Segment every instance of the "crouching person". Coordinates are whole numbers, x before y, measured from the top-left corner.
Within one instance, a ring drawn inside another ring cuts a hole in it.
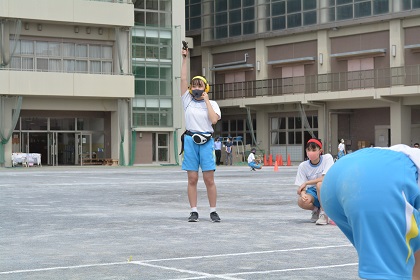
[[[311,221],[319,225],[324,225],[328,224],[328,218],[324,211],[320,202],[320,193],[323,177],[334,163],[333,157],[329,154],[323,155],[322,144],[320,140],[316,139],[311,139],[307,142],[306,149],[306,154],[309,159],[303,162],[299,165],[295,182],[298,187],[297,192],[298,196],[298,206],[303,209],[312,211]]]

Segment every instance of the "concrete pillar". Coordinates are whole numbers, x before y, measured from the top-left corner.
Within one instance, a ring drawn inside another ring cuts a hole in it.
[[[403,144],[410,145],[411,143],[411,106],[406,106],[402,104],[401,98],[400,101],[391,104],[390,109],[390,118],[391,140],[391,145],[399,144]]]
[[[1,123],[0,128],[2,129],[1,131],[4,137],[7,137],[9,132],[13,130],[12,125],[12,114],[13,114],[12,110],[14,107],[14,98],[3,98],[4,104],[3,108],[0,108],[0,119]],[[4,155],[5,163],[2,165],[0,162],[0,166],[8,167],[12,166],[11,162],[12,146],[12,138],[10,138],[10,139],[4,146]]]
[[[330,140],[328,136],[328,132],[327,129],[328,127],[326,123],[327,121],[326,105],[321,105],[323,106],[318,107],[318,138],[320,138],[322,140],[324,148],[324,152],[325,151],[331,152],[327,150],[327,147],[329,147],[329,144]]]
[[[404,33],[404,29],[402,25],[402,20],[398,19],[389,21],[389,25],[390,39],[389,46],[389,50],[388,52],[390,56],[390,67],[399,67],[404,66],[404,44],[405,38]]]
[[[202,1],[202,12],[202,26],[203,36],[202,41],[206,41],[213,40],[214,38],[213,33],[214,35],[213,30],[214,30],[212,25],[214,13],[213,15],[213,1]],[[184,8],[184,5],[181,5],[177,4],[178,7]]]
[[[321,30],[317,32],[318,38],[317,40],[318,56],[316,59],[316,61],[318,65],[318,74],[326,74],[331,72],[330,45],[330,40],[328,32],[328,30]]]
[[[266,6],[268,5],[266,0],[258,0],[258,3],[256,7],[257,11],[257,32],[259,33],[266,32],[267,30],[267,28],[266,23],[268,18]]]
[[[338,143],[333,139],[338,139],[338,114],[330,113],[328,114],[329,118],[329,131],[328,135],[329,143],[330,144],[326,145],[324,151],[330,153],[334,155],[338,154]]]
[[[264,149],[266,154],[269,154],[270,142],[270,129],[268,113],[263,110],[257,110],[256,115],[256,119],[257,127],[256,132],[257,138],[257,142],[258,146],[262,149]]]
[[[211,85],[214,81],[214,79],[213,72],[209,69],[212,67],[213,63],[213,57],[211,53],[211,49],[208,47],[202,47],[201,50],[202,68],[202,76],[203,74]]]
[[[328,0],[319,0],[318,14],[319,22],[320,23],[327,23],[330,21],[329,16],[329,7]]]
[[[255,70],[256,68],[256,74],[256,80],[262,80],[267,79],[267,49],[265,45],[265,40],[256,40],[255,43],[256,64]],[[261,70],[258,70],[258,66],[259,68]]]

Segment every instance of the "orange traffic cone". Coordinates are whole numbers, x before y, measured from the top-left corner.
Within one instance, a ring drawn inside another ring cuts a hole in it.
[[[283,166],[284,165],[283,162],[282,156],[280,153],[279,158],[279,166]]]
[[[268,164],[269,166],[273,166],[273,163],[272,154],[269,155],[269,160]]]
[[[264,156],[264,160],[263,158],[264,164],[265,167],[266,165],[267,167],[268,163],[265,153]]]
[[[274,170],[274,172],[277,172],[278,170],[278,165],[277,161],[275,161]]]
[[[287,162],[287,166],[291,166],[291,161],[290,154],[288,154]]]

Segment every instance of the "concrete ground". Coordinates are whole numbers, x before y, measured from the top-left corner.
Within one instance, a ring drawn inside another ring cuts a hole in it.
[[[162,279],[166,280],[213,279],[323,279],[358,279],[358,258],[354,249],[335,225],[319,226],[309,222],[311,213],[300,209],[296,204],[297,195],[294,183],[297,167],[280,167],[277,173],[273,167],[264,167],[261,171],[251,172],[247,166],[219,166],[215,174],[218,193],[218,210],[222,223],[210,223],[209,210],[205,187],[200,174],[198,207],[200,216],[199,223],[187,223],[190,210],[186,193],[187,174],[178,166],[140,167],[99,167],[20,167],[0,169],[0,279]]]

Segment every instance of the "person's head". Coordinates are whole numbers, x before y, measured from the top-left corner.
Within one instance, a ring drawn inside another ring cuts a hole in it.
[[[420,147],[419,143],[414,143],[413,147],[415,148],[419,148]]]
[[[218,137],[217,136],[216,141],[220,141],[220,137]]]
[[[344,144],[345,140],[344,142],[344,139],[341,139],[340,142]]]
[[[318,162],[319,159],[322,154],[322,144],[320,140],[315,138],[311,138],[313,139],[308,140],[306,147],[306,151],[307,155],[311,162]]]
[[[256,149],[254,148],[252,148],[251,151],[251,153],[255,154],[256,153]]]
[[[197,76],[193,77],[189,86],[189,91],[193,98],[197,100],[202,100],[203,98],[203,96],[202,96],[204,92],[208,93],[210,89],[210,87],[205,77],[201,76]]]

